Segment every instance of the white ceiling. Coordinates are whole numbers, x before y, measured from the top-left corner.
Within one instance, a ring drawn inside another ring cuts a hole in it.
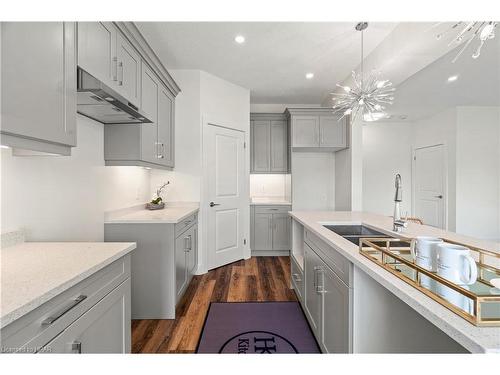
[[[398,85],[393,106],[387,108],[387,113],[393,115],[392,120],[400,121],[399,116],[406,115],[408,121],[415,120],[429,116],[451,107],[464,106],[500,106],[500,37],[487,42],[482,50],[481,56],[477,59],[471,59],[472,50],[477,46],[477,41],[465,51],[455,63],[451,63],[457,52],[457,48],[451,51]],[[459,76],[455,82],[448,82],[448,78],[455,75]]]
[[[198,69],[203,70],[251,90],[251,103],[320,104],[323,98],[360,63],[360,33],[354,29],[356,22],[349,23],[243,22],[234,23],[228,22],[137,22],[137,26],[168,69]],[[371,23],[365,33],[365,57],[398,25],[395,23]],[[234,38],[237,34],[245,35],[246,41],[241,45],[235,43]],[[315,77],[308,81],[305,77],[306,72],[313,72]]]

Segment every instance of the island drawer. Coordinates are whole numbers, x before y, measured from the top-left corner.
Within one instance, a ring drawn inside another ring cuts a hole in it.
[[[287,205],[270,205],[268,206],[255,206],[255,212],[256,214],[269,213],[286,213],[291,210],[291,206]]]
[[[197,223],[197,213],[191,215],[175,225],[175,237],[177,237],[181,234],[186,230],[196,223]]]
[[[306,229],[304,232],[304,240],[327,264],[347,286],[350,286],[352,277],[351,272],[351,263],[343,256],[313,233]]]
[[[5,327],[1,331],[2,338],[1,342],[2,352],[35,353],[82,315],[130,276],[130,255],[126,255],[73,286]]]

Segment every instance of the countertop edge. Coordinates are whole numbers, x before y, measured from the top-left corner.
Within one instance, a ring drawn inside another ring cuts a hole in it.
[[[122,244],[129,244],[126,248],[122,250],[110,257],[72,278],[40,296],[8,313],[0,318],[0,328],[3,328],[19,319],[70,288],[97,272],[136,249],[137,245],[135,242],[125,242]]]
[[[126,219],[118,217],[114,219],[110,218],[105,219],[104,224],[177,224],[191,215],[199,211],[199,207],[188,207],[192,209],[188,211],[174,220],[147,219]]]
[[[489,352],[496,353],[500,352],[500,347],[486,347],[479,342],[445,320],[435,313],[436,309],[452,314],[448,309],[424,295],[421,296],[427,298],[432,307],[428,307],[406,292],[404,288],[414,288],[369,260],[358,253],[354,255],[336,244],[332,243],[329,239],[320,233],[306,221],[302,220],[291,210],[290,216],[306,227],[341,254],[381,285],[392,293],[435,326],[472,353],[485,353]],[[385,228],[378,228],[374,225],[370,223],[365,224],[387,232]],[[364,220],[350,220],[353,222],[359,222],[364,223]],[[344,240],[342,237],[332,232],[332,234]],[[454,315],[452,318],[463,319]]]

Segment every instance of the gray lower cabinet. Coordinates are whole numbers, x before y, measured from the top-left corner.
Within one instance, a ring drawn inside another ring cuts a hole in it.
[[[40,353],[126,353],[130,351],[130,327],[131,322],[130,313],[130,279],[128,279],[115,289],[69,326],[59,335],[42,349]]]
[[[348,147],[348,122],[347,118],[340,120],[340,116],[332,114],[332,108],[287,108],[286,113],[291,133],[291,146],[294,151],[338,151]]]
[[[317,247],[311,242],[306,242],[304,246],[304,294],[302,302],[312,329],[323,352],[330,353],[348,353],[352,351],[352,321],[351,312],[352,290],[323,259],[328,257],[324,249]],[[332,248],[328,252],[336,252]]]
[[[131,256],[127,254],[104,268],[98,271],[1,329],[0,335],[2,351],[6,352],[27,353],[130,353],[131,345]]]
[[[197,257],[197,242],[198,232],[197,215],[196,213],[176,224],[164,223],[105,223],[105,242],[137,242],[137,247],[132,255],[131,263],[132,283],[131,293],[132,319],[174,319],[176,305],[186,290],[195,272]]]
[[[287,212],[291,210],[291,206],[283,205],[270,206],[251,206],[251,241],[250,245],[253,254],[258,255],[281,255],[289,252],[290,248],[291,219]]]
[[[252,113],[250,114],[251,123],[250,129],[251,135],[250,139],[251,169],[251,173],[287,173],[289,170],[289,155],[288,126],[285,118],[283,114],[274,114]]]
[[[176,265],[176,301],[179,301],[191,280],[196,265],[197,243],[197,236],[198,234],[197,225],[194,225],[180,235],[176,239],[175,251]]]
[[[1,22],[1,143],[15,149],[63,155],[70,155],[72,147],[76,146],[77,139],[76,118],[76,72],[77,44],[76,22]]]

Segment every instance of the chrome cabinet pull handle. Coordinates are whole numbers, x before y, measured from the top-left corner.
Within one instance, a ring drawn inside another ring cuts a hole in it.
[[[113,81],[117,81],[117,71],[118,61],[117,57],[113,57],[113,72],[112,77]]]
[[[118,68],[120,68],[120,79],[118,80],[118,84],[119,86],[123,86],[123,62],[119,62],[118,64]]]
[[[87,296],[85,295],[80,295],[58,311],[54,316],[51,316],[47,318],[41,323],[43,327],[44,326],[51,325],[65,314],[75,307],[87,298]]]
[[[71,352],[75,354],[81,354],[82,352],[82,343],[76,340],[71,343]]]

